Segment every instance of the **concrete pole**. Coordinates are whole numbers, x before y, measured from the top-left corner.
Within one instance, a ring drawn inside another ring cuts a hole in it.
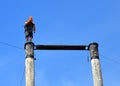
[[[91,43],[89,46],[90,54],[91,58],[92,72],[93,76],[94,86],[103,86],[103,82],[102,77],[101,68],[99,58],[98,48],[98,44],[96,43]]]
[[[26,67],[26,86],[35,86],[35,82],[34,73],[34,43],[30,42],[29,42],[25,44],[26,54],[26,59],[25,63]]]

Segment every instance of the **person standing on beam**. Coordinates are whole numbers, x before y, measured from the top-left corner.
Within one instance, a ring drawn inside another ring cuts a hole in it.
[[[31,15],[28,20],[25,22],[24,29],[25,29],[25,37],[26,37],[26,42],[32,42],[32,38],[33,38],[33,31],[34,31],[34,33],[36,32],[36,27],[35,27],[35,24],[33,23],[33,19]],[[30,40],[29,39],[30,39]],[[29,40],[29,41],[28,40]]]

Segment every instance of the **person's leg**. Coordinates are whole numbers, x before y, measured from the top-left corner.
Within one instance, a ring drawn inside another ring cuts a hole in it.
[[[30,42],[32,42],[32,37],[30,37]]]
[[[29,34],[28,31],[25,31],[25,34],[26,42],[28,42],[28,38]]]
[[[33,34],[31,31],[30,36],[30,42],[32,42]]]
[[[26,42],[28,42],[28,37],[26,37]]]

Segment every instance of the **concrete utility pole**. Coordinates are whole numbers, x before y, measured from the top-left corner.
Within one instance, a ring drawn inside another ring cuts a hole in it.
[[[103,86],[103,82],[102,77],[101,68],[99,58],[98,48],[98,44],[96,43],[91,43],[89,46],[90,54],[91,58],[92,72],[93,76],[94,86]]]
[[[26,86],[35,86],[35,82],[34,73],[34,43],[30,42],[29,42],[25,44],[26,54],[26,63],[25,61],[26,69]]]

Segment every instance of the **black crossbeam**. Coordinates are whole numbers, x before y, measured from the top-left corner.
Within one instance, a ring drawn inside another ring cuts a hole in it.
[[[84,45],[35,45],[34,50],[88,50],[88,46]]]

